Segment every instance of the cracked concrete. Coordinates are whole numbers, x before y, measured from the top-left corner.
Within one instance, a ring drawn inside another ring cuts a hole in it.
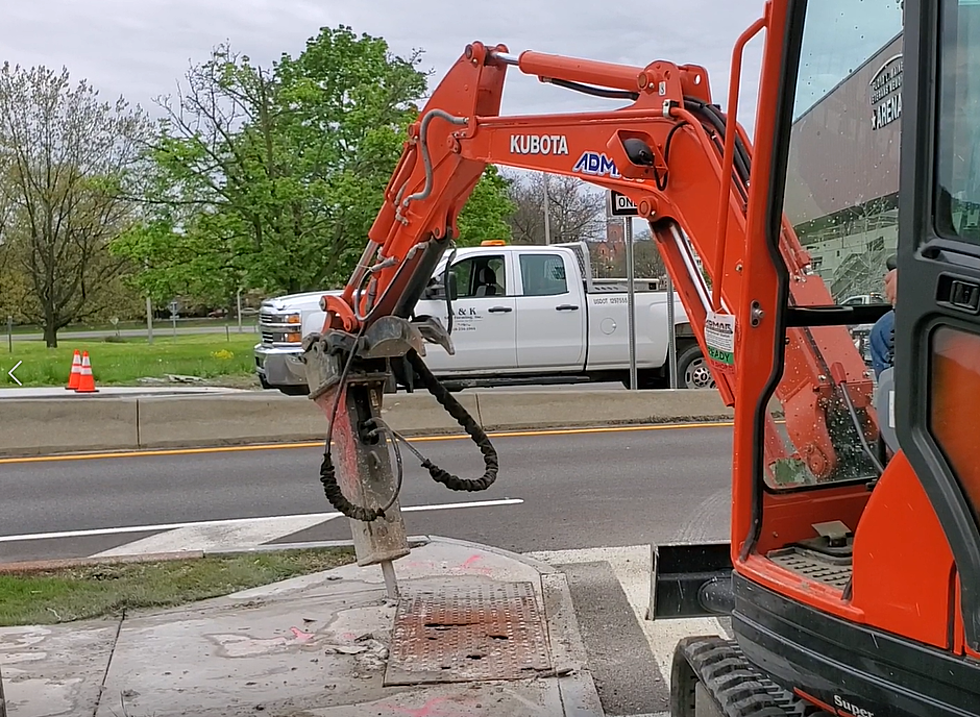
[[[384,684],[396,603],[387,599],[380,568],[348,566],[178,608],[130,614],[121,621],[89,621],[56,626],[0,629],[0,660],[4,673],[10,717],[146,717],[270,715],[281,717],[360,717],[383,715],[435,717],[568,714],[577,717],[601,717],[603,713],[587,665],[564,576],[551,567],[502,551],[461,541],[434,539],[395,564],[400,587],[405,594],[449,585],[531,582],[543,620],[554,674],[526,679],[476,681],[391,687]]]
[[[103,678],[112,653],[120,620],[88,621],[71,626],[31,626],[3,628],[0,632],[0,666],[4,679],[4,691],[9,717],[75,717],[81,715],[92,715],[99,698]]]

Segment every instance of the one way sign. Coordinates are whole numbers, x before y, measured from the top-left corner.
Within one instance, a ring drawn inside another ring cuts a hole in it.
[[[611,214],[614,216],[638,216],[638,210],[636,206],[629,197],[610,189]]]

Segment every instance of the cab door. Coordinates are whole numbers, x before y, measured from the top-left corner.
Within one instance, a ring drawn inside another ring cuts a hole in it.
[[[917,90],[916,113],[908,113],[903,133],[902,216],[900,221],[895,326],[894,393],[895,427],[899,444],[911,463],[942,524],[957,566],[965,647],[980,655],[980,455],[978,451],[980,392],[980,111],[980,5],[974,0],[942,0],[937,3],[915,3],[906,9],[905,81]]]

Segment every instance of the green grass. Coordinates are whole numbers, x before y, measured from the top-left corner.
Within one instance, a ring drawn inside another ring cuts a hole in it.
[[[5,345],[0,350],[0,387],[9,388],[18,386],[6,373],[19,361],[23,362],[14,373],[24,386],[65,386],[69,378],[74,350],[88,351],[96,385],[109,386],[139,385],[137,379],[144,377],[162,378],[167,374],[191,375],[210,380],[235,378],[240,382],[254,379],[254,360],[252,350],[260,338],[253,333],[227,335],[219,334],[169,336],[156,334],[152,345],[143,338],[83,339],[61,338],[57,349],[48,349],[41,341],[14,341],[12,353]]]
[[[182,560],[120,564],[103,564],[87,567],[60,568],[45,572],[0,574],[0,626],[50,624],[120,614],[123,609],[160,608],[181,605],[328,569],[355,561],[353,550],[345,548],[330,548],[208,557]]]

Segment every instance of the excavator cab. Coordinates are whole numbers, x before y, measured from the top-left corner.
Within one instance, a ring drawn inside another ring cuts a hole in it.
[[[730,613],[735,640],[711,637],[685,639],[674,653],[672,716],[802,714],[919,717],[980,715],[980,457],[975,451],[980,433],[980,211],[980,3],[970,0],[849,2],[825,0],[770,4],[783,24],[769,27],[757,132],[772,118],[769,168],[752,166],[752,186],[764,181],[765,205],[757,233],[752,231],[752,198],[737,326],[732,540],[730,554],[711,546],[661,546],[655,554],[652,619]],[[845,351],[847,324],[875,322],[891,305],[838,306],[828,301],[825,287],[807,288],[813,270],[801,271],[785,258],[788,233],[813,254],[849,253],[877,276],[898,265],[893,367],[876,386],[870,371]]]
[[[425,387],[478,445],[486,471],[479,479],[461,479],[424,460],[432,479],[455,491],[483,491],[498,479],[498,457],[487,434],[424,365],[422,341],[451,347],[452,290],[444,317],[413,315],[433,272],[458,235],[457,217],[489,163],[578,178],[628,198],[649,227],[723,398],[735,413],[730,541],[711,545],[657,546],[650,619],[729,614],[735,638],[693,637],[679,642],[673,659],[671,714],[675,717],[964,717],[980,714],[980,464],[975,414],[980,401],[980,7],[977,0],[771,0],[734,46],[727,111],[715,102],[705,68],[659,60],[636,67],[471,42],[431,94],[408,135],[361,258],[341,296],[326,295],[324,330],[303,340],[310,394],[329,420],[320,478],[330,504],[351,519],[359,565],[380,563],[391,587],[394,561],[410,552],[396,497],[401,480],[392,469],[381,432],[391,432],[381,416],[384,384],[396,367]],[[888,303],[841,304],[838,297],[875,293],[894,251],[898,270],[893,381],[879,386],[847,327],[873,323],[892,308]],[[549,115],[501,116],[502,90],[510,67],[552,85],[624,105],[614,109]],[[753,136],[737,121],[742,57],[747,43],[765,31]]]

